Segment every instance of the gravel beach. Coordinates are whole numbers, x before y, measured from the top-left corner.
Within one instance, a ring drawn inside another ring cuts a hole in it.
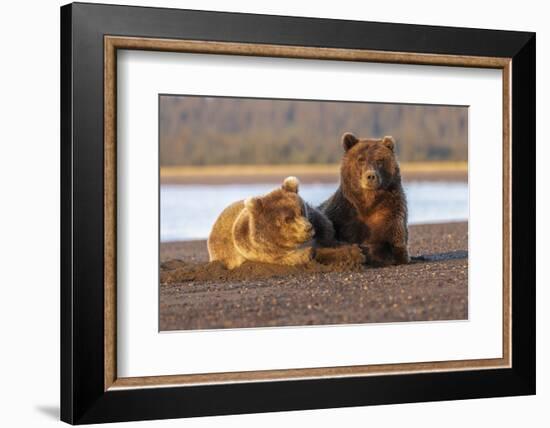
[[[453,223],[409,226],[409,245],[411,256],[422,256],[407,265],[379,268],[343,264],[328,265],[312,262],[305,266],[291,267],[246,263],[233,271],[228,271],[217,263],[208,263],[206,241],[192,241],[161,244],[160,331],[198,329],[237,328],[387,322],[461,320],[468,318],[468,225],[463,223]]]

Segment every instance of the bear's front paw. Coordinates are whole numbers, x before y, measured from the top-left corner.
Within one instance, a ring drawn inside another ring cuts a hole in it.
[[[314,259],[315,257],[315,250],[313,247],[309,247],[304,250],[302,261],[304,263],[308,263]]]
[[[314,258],[315,254],[313,247],[308,247],[294,251],[288,254],[278,262],[281,264],[288,265],[297,265],[306,264],[310,262]]]
[[[394,252],[393,250],[394,256],[395,264],[406,264],[410,263],[411,260],[406,246],[402,247],[394,247]]]
[[[315,260],[320,263],[325,265],[332,264],[362,264],[366,261],[366,257],[363,254],[360,247],[356,245],[343,245],[343,246],[328,248],[318,248],[315,255]]]
[[[349,260],[354,263],[358,264],[362,264],[366,263],[367,259],[363,248],[357,244],[353,244],[349,246]]]

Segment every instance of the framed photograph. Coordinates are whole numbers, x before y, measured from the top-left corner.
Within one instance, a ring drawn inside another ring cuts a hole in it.
[[[61,7],[61,419],[76,424],[535,394],[535,33],[75,3]]]

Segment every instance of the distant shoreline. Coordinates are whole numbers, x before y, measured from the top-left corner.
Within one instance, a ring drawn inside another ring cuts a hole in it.
[[[160,167],[160,178],[161,184],[236,184],[259,183],[276,183],[290,175],[296,176],[304,183],[329,183],[339,181],[339,164],[333,164],[323,165],[311,164],[295,165],[234,165],[206,166],[202,167],[192,166]],[[417,163],[401,163],[401,172],[404,181],[468,181],[468,162],[419,162]]]

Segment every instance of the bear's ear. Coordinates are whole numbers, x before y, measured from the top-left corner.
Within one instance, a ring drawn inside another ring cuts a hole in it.
[[[352,133],[346,132],[342,137],[342,144],[345,150],[346,151],[347,151],[353,147],[359,140]]]
[[[385,136],[382,140],[382,144],[388,148],[393,151],[395,146],[395,141],[393,137],[391,136]]]
[[[246,199],[244,203],[246,208],[251,211],[259,209],[262,207],[262,202],[260,198],[256,197],[250,197]]]
[[[298,193],[299,187],[299,181],[296,177],[292,176],[286,177],[282,185],[282,189],[290,192],[297,193]]]

